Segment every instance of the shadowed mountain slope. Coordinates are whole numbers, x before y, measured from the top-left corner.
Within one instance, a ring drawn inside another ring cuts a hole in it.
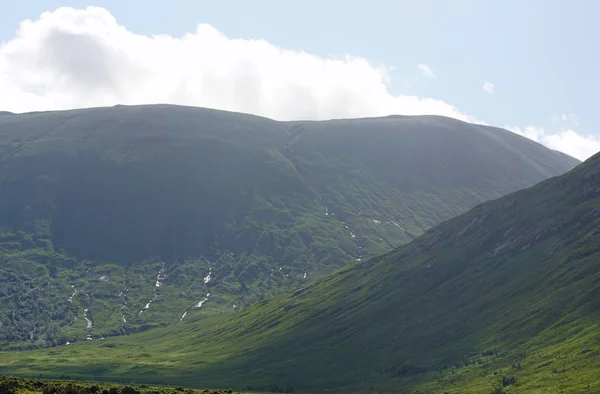
[[[123,334],[176,322],[193,314],[231,311],[283,292],[300,287],[349,263],[384,253],[419,236],[425,230],[484,201],[514,191],[571,169],[578,161],[505,130],[480,126],[436,116],[409,116],[318,122],[278,122],[254,116],[197,108],[160,105],[2,115],[0,119],[0,274],[9,279],[0,284],[0,342],[4,348],[54,345],[93,337]]]
[[[543,392],[558,390],[566,393],[595,392],[600,388],[597,378],[600,365],[600,155],[596,155],[570,172],[477,207],[430,230],[416,240],[389,253],[347,267],[298,291],[260,303],[230,316],[196,317],[171,326],[121,338],[31,352],[2,354],[0,372],[27,374],[66,374],[79,377],[220,386],[250,386],[263,389],[295,388],[298,392],[460,392],[464,393]]]

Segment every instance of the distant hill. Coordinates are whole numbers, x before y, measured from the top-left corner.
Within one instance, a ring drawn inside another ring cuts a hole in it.
[[[179,321],[198,313],[233,312],[247,305],[302,286],[341,267],[380,254],[418,237],[427,229],[482,202],[528,186],[571,169],[578,161],[508,131],[435,116],[409,116],[318,122],[280,122],[249,115],[189,107],[154,105],[1,115],[0,120],[0,273],[4,279],[0,285],[0,348],[13,349],[61,344],[83,339],[134,332]]]
[[[120,338],[30,352],[0,354],[0,373],[60,375],[128,381],[233,387],[284,392],[385,393],[410,392],[428,393],[599,392],[600,360],[600,153],[566,174],[479,206],[430,230],[416,240],[386,254],[350,266],[294,292],[260,303],[234,315],[197,316],[171,326]]]

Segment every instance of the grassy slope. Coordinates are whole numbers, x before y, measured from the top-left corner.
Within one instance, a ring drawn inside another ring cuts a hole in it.
[[[0,347],[41,346],[82,339],[87,332],[96,337],[133,332],[178,321],[186,310],[190,316],[199,312],[193,305],[210,293],[210,298],[199,311],[230,311],[301,286],[350,262],[383,253],[418,236],[426,229],[477,204],[568,170],[577,161],[509,132],[438,117],[394,117],[345,121],[282,123],[247,115],[178,106],[119,107],[5,116],[0,117],[0,274],[11,279],[0,284]],[[160,289],[153,285],[164,262],[166,277]],[[210,283],[202,281],[212,271]],[[73,302],[67,301],[77,289]],[[88,330],[86,318],[94,325]],[[143,309],[153,299],[150,309]]]
[[[167,328],[110,340],[33,352],[3,354],[0,373],[68,373],[73,376],[170,382],[177,381],[200,385],[291,385],[302,391],[379,392],[417,391],[424,392],[488,392],[499,387],[502,376],[517,378],[517,382],[503,389],[507,392],[594,392],[599,390],[600,346],[599,336],[600,281],[600,156],[591,159],[568,174],[482,205],[431,230],[413,242],[387,254],[344,269],[299,291],[264,302],[235,315],[191,320]]]

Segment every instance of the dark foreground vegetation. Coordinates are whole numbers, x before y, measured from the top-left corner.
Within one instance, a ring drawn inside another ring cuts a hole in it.
[[[72,381],[67,379],[61,380],[52,380],[37,378],[32,378],[10,377],[0,376],[0,394],[31,394],[35,393],[46,394],[229,394],[240,393],[231,389],[193,389],[178,387],[151,386],[145,385],[126,384]]]

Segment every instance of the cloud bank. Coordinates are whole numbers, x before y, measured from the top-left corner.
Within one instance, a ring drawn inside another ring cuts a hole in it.
[[[23,21],[14,37],[0,46],[0,110],[20,112],[131,104],[167,103],[207,107],[256,114],[280,120],[348,118],[370,116],[436,114],[471,122],[483,122],[439,99],[406,95],[394,95],[389,92],[389,69],[372,63],[363,58],[349,55],[337,59],[318,56],[301,51],[279,48],[263,40],[229,38],[208,24],[199,24],[195,32],[178,37],[163,35],[146,36],[127,31],[107,10],[97,7],[83,9],[61,8],[41,15],[39,19]],[[572,131],[566,134],[546,135],[538,140],[580,158],[590,153],[589,145],[580,142],[583,137]],[[435,77],[430,67],[419,64],[418,69],[426,76]]]
[[[518,134],[540,143],[551,149],[557,150],[579,159],[584,160],[599,152],[600,150],[600,139],[594,136],[578,134],[573,129],[566,129],[557,133],[549,134],[542,128],[533,126],[519,127],[505,125],[504,128]]]
[[[387,91],[389,76],[387,68],[373,65],[363,58],[348,55],[341,59],[324,58],[300,51],[281,49],[263,40],[230,39],[206,23],[198,26],[195,32],[179,37],[161,35],[149,37],[132,33],[118,23],[108,11],[102,8],[89,7],[83,10],[64,8],[42,14],[38,20],[22,22],[16,36],[0,48],[0,90],[5,93],[0,98],[0,108],[16,112],[46,109],[55,109],[120,104],[167,103],[200,106],[257,114],[281,120],[296,119],[321,119],[369,116],[381,116],[398,113],[409,114],[439,114],[470,121],[475,119],[441,100],[402,95],[394,96]]]

